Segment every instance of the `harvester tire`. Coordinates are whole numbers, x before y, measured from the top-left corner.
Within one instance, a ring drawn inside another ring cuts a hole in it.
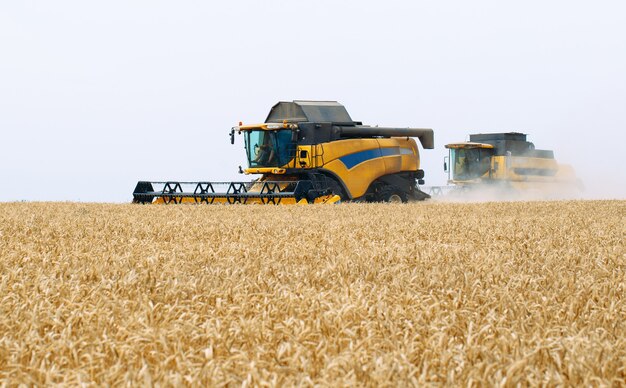
[[[385,187],[379,191],[378,195],[377,195],[379,202],[396,203],[404,203],[408,202],[408,196],[403,192],[392,187]]]

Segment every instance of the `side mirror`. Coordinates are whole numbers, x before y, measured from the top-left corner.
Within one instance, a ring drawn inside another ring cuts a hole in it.
[[[231,128],[230,137],[231,144],[234,144],[235,136],[235,129],[233,128]]]
[[[292,129],[292,133],[291,140],[292,143],[296,143],[298,139],[298,129]]]

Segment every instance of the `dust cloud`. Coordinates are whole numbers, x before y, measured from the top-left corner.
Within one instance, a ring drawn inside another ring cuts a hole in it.
[[[523,188],[516,188],[512,187],[507,184],[486,184],[474,187],[469,187],[451,186],[442,187],[440,191],[436,189],[427,188],[426,192],[431,193],[433,201],[444,202],[472,203],[489,202],[535,201],[579,200],[588,199],[608,199],[606,195],[593,195],[586,190],[582,182],[564,184],[551,183],[537,184]]]

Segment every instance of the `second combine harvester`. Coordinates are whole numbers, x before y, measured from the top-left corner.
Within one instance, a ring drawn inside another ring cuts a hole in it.
[[[491,194],[498,194],[506,198],[518,198],[522,195],[529,199],[534,195],[538,198],[563,197],[563,195],[576,195],[583,189],[582,183],[577,179],[572,166],[556,163],[553,150],[543,150],[535,149],[535,145],[527,139],[527,134],[514,132],[502,133],[470,134],[469,142],[453,143],[445,145],[451,151],[443,167],[449,174],[449,182],[465,193],[473,191],[480,195]]]
[[[372,127],[352,120],[344,106],[334,101],[295,101],[276,103],[263,124],[240,125],[231,129],[231,144],[237,134],[243,135],[248,162],[244,174],[261,174],[260,178],[251,182],[155,182],[139,181],[133,194],[133,203],[269,203],[273,204],[302,203],[332,203],[341,200],[404,202],[411,200],[421,200],[430,197],[418,188],[423,182],[424,173],[420,166],[419,148],[414,138],[418,138],[424,149],[434,149],[434,137],[432,129],[408,128]]]

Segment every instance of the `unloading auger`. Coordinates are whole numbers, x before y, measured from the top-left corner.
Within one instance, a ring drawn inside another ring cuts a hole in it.
[[[231,144],[234,144],[236,134],[243,135],[248,164],[244,174],[261,174],[260,178],[250,182],[185,182],[169,181],[157,182],[139,181],[133,193],[133,202],[174,204],[185,203],[233,203],[250,204],[336,203],[340,201],[395,202],[404,202],[429,198],[420,188],[424,181],[424,171],[420,169],[419,149],[414,137],[418,138],[424,149],[434,149],[434,137],[432,129],[410,128],[372,127],[352,120],[344,106],[334,101],[289,101],[275,104],[263,124],[240,125],[231,129]]]

